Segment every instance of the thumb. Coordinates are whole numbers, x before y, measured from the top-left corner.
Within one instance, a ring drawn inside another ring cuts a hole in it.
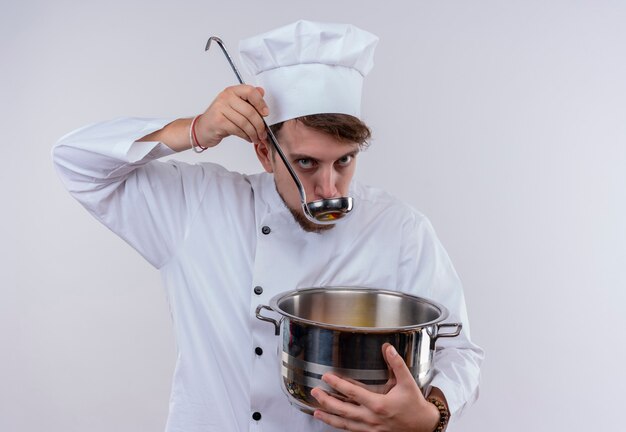
[[[386,362],[391,368],[396,378],[396,385],[404,386],[406,385],[415,386],[416,384],[415,380],[409,369],[402,358],[397,352],[393,345],[388,345],[384,353]]]
[[[263,88],[261,87],[256,87],[257,90],[263,98],[264,94],[265,96],[265,92]]]

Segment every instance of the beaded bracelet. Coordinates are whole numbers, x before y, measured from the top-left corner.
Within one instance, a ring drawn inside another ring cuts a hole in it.
[[[200,115],[196,115],[193,119],[190,126],[189,133],[189,137],[192,150],[197,153],[201,153],[207,149],[209,147],[203,147],[203,146],[199,144],[195,131],[195,124]]]
[[[434,432],[443,432],[447,425],[449,418],[449,412],[444,403],[435,397],[426,399],[431,403],[434,404],[437,408],[439,410],[440,416],[439,422]]]

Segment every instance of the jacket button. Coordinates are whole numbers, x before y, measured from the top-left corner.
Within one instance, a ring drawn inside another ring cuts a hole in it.
[[[261,356],[263,353],[263,349],[260,347],[256,347],[255,350],[256,355]]]
[[[255,285],[254,290],[253,290],[256,295],[261,295],[263,292],[263,288],[260,286],[256,286]]]
[[[271,231],[271,228],[268,226],[263,226],[262,228],[262,232],[264,235],[268,235]]]
[[[262,418],[260,417],[262,417],[260,412],[254,412],[252,415],[253,420],[258,421]]]

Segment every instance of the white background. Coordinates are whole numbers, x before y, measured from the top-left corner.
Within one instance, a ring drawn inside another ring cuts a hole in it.
[[[235,54],[238,40],[302,18],[353,23],[380,36],[375,67],[365,85],[364,116],[375,132],[372,148],[361,156],[358,178],[391,191],[430,217],[464,281],[474,340],[486,349],[480,401],[459,422],[456,431],[553,431],[622,430],[625,352],[626,261],[626,4],[622,1],[446,1],[378,2],[323,0],[234,2],[137,0],[80,1],[74,0],[5,2],[0,15],[2,151],[0,233],[2,277],[0,304],[0,432],[163,431],[176,348],[159,276],[138,254],[90,217],[63,189],[52,168],[49,149],[60,136],[87,123],[119,116],[178,117],[201,113],[219,90],[235,81],[220,52],[203,52],[208,35],[220,35]],[[179,156],[187,160],[215,160],[237,171],[257,172],[260,168],[249,145],[231,139],[213,151]]]

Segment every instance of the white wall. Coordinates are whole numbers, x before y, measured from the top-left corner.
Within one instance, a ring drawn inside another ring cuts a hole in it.
[[[188,116],[202,111],[221,88],[235,82],[220,53],[203,53],[208,35],[220,35],[234,51],[239,39],[302,18],[353,23],[381,36],[374,70],[366,82],[363,111],[375,134],[374,146],[360,158],[359,178],[387,188],[429,215],[464,280],[474,339],[486,349],[481,398],[454,430],[462,431],[554,431],[620,430],[625,373],[626,203],[626,3],[619,1],[443,1],[433,2],[294,1],[232,2],[140,0],[65,1],[30,1],[3,4],[0,20],[0,94],[4,157],[0,185],[5,204],[0,213],[2,282],[0,302],[0,431],[163,431],[175,347],[158,273],[121,241],[92,219],[63,189],[53,171],[48,151],[59,136],[86,123],[118,116]],[[260,169],[248,145],[232,140],[214,151],[180,156],[188,160],[214,159],[242,172]]]

